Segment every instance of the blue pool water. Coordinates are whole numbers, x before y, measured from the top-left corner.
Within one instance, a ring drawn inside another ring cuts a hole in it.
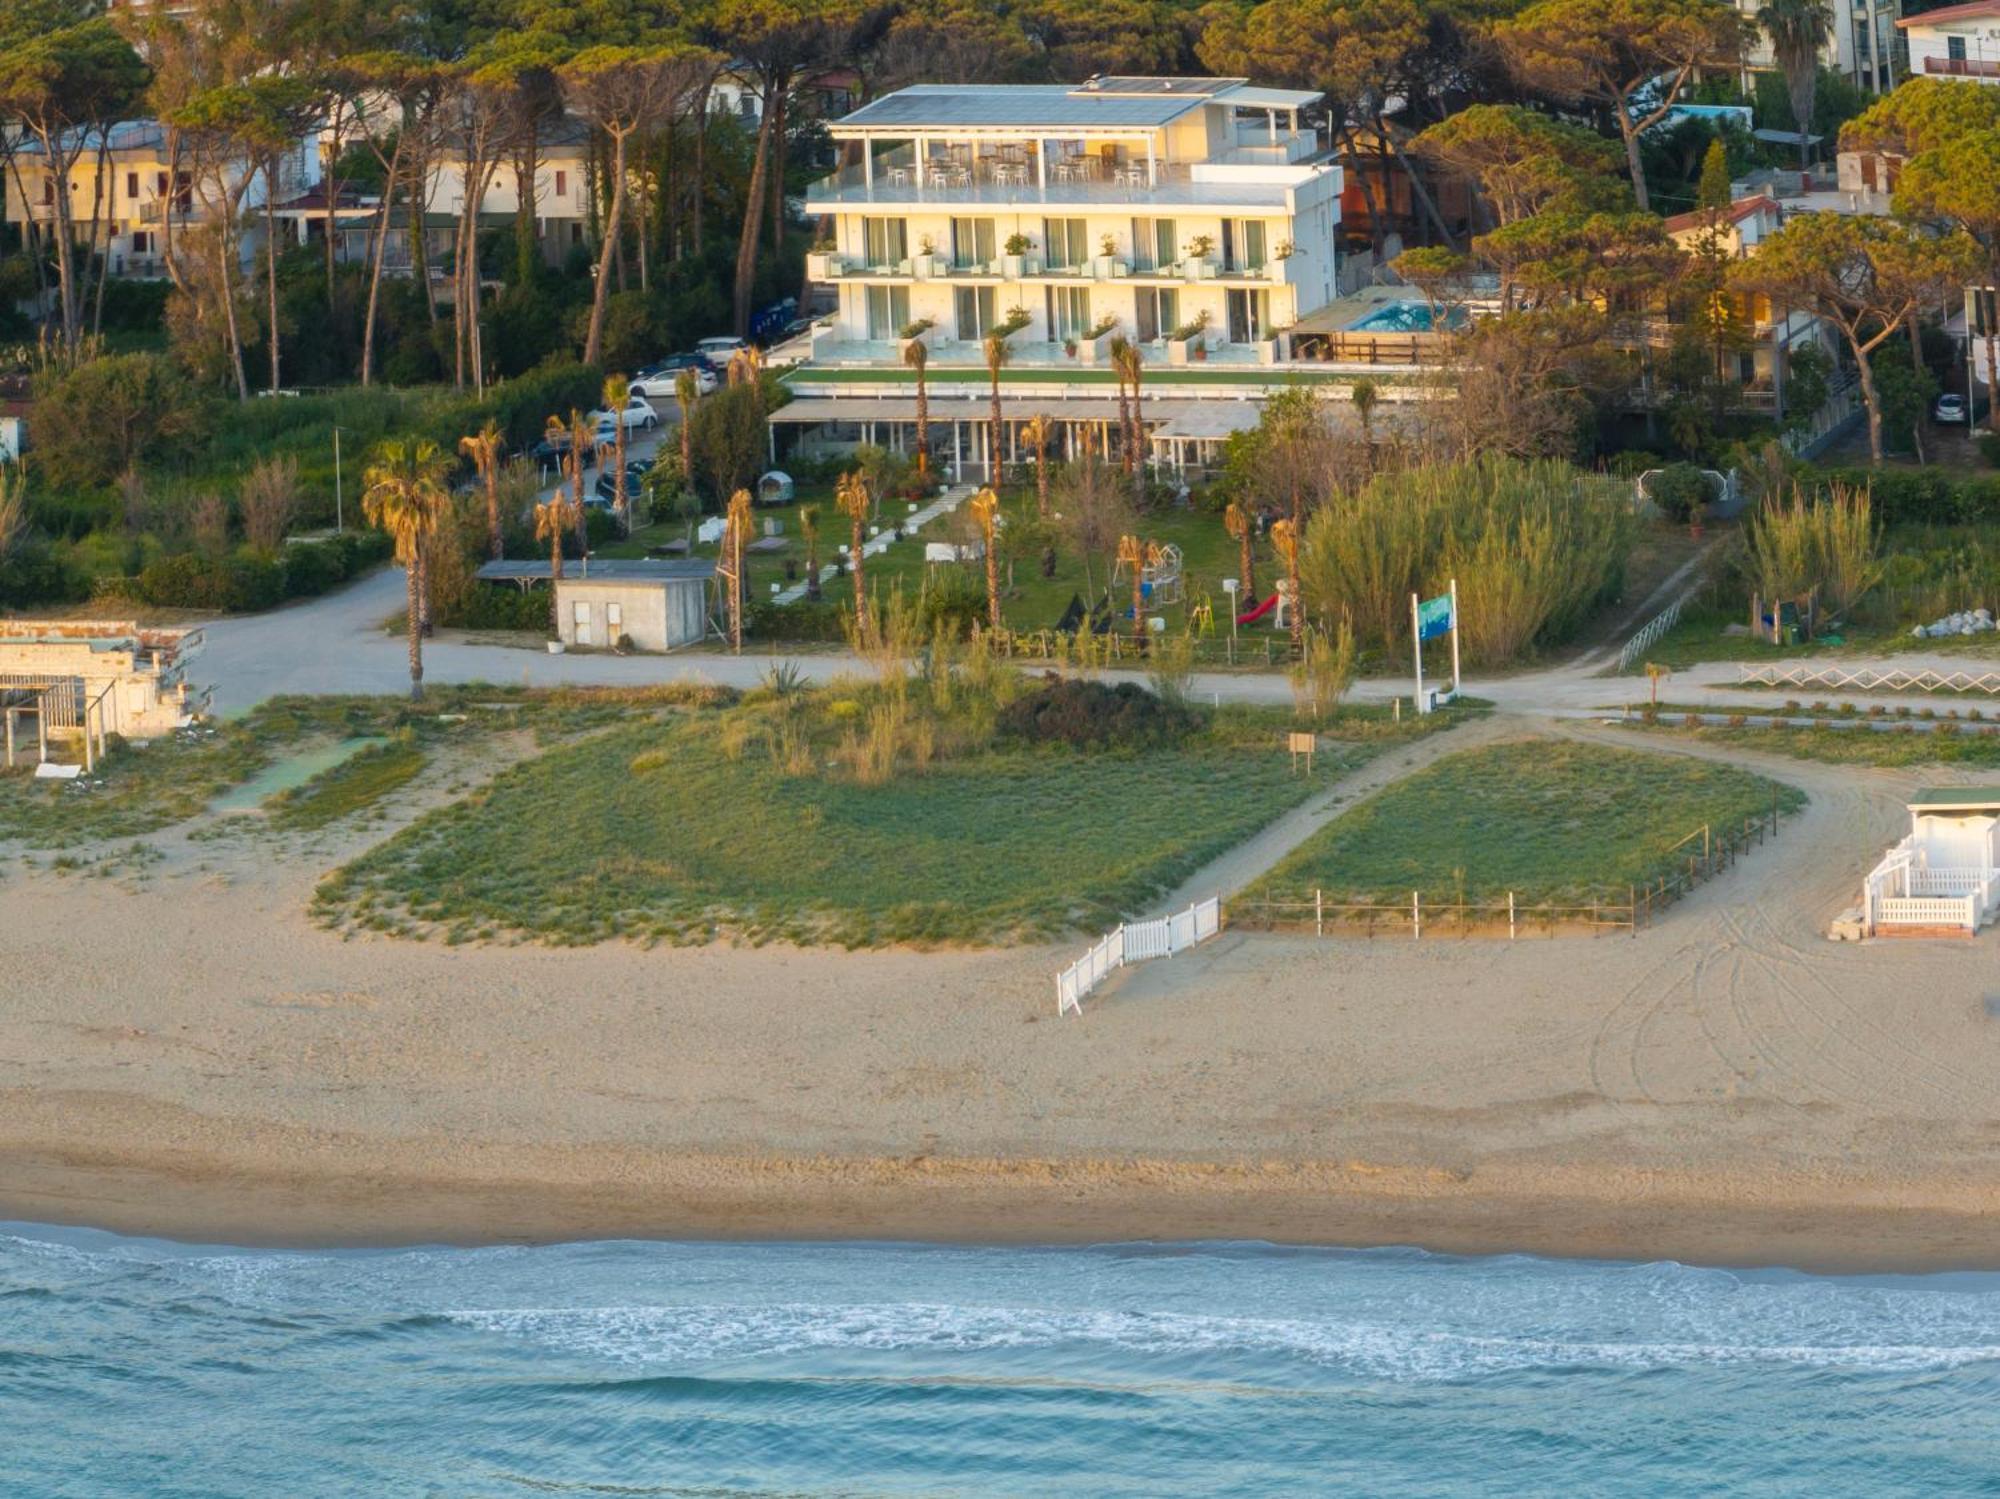
[[[1429,305],[1423,302],[1409,301],[1388,304],[1352,324],[1348,330],[1352,332],[1426,333],[1432,331],[1432,314]],[[1446,318],[1447,327],[1457,327],[1465,320],[1462,310],[1453,308]]]
[[[18,1225],[0,1229],[0,1491],[33,1495],[1100,1495],[1215,1494],[1934,1495],[2000,1491],[2000,1276],[1823,1279],[1788,1273],[1216,1244],[1050,1249],[596,1243],[540,1248],[298,1253],[202,1249]]]

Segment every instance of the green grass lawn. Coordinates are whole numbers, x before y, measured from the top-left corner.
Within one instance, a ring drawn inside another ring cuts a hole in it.
[[[1783,811],[1804,805],[1801,792],[1745,771],[1675,756],[1554,740],[1535,740],[1451,755],[1375,796],[1329,823],[1246,893],[1248,899],[1309,900],[1315,887],[1340,900],[1406,902],[1413,889],[1432,901],[1503,899],[1510,889],[1522,901],[1555,902],[1616,897],[1668,869],[1670,848],[1705,823],[1719,828],[1770,811],[1774,792]]]
[[[1175,632],[1186,627],[1189,609],[1204,595],[1212,601],[1213,641],[1227,641],[1229,621],[1221,580],[1240,572],[1237,545],[1227,534],[1220,514],[1176,507],[1143,517],[1138,529],[1149,540],[1180,546],[1184,561],[1183,601],[1153,608]],[[1058,542],[1055,575],[1044,578],[1037,558],[1021,559],[1012,567],[1009,587],[1003,566],[1003,615],[1010,627],[1023,633],[1051,629],[1076,595],[1093,605],[1108,589],[1107,558],[1092,556],[1087,565],[1071,543]],[[971,541],[975,534],[962,508],[864,561],[868,587],[898,587],[913,597],[940,566],[923,560],[927,542]],[[795,505],[757,510],[760,531],[765,520],[776,520],[787,543],[784,551],[747,557],[749,598],[760,601],[771,599],[773,584],[783,589],[806,577],[806,557]],[[801,485],[799,503],[820,503],[820,564],[834,562],[850,534],[847,521],[833,509],[830,485]],[[636,530],[630,538],[601,547],[600,556],[643,557],[648,548],[687,535],[687,522],[672,518]],[[1265,638],[1276,641],[1281,661],[1286,638],[1271,629],[1268,618],[1259,625],[1242,627],[1241,640],[1244,654],[1259,660]],[[1003,514],[1017,518],[1033,514],[1037,502],[1033,485],[1003,490]],[[1259,595],[1268,594],[1279,572],[1268,542],[1258,541],[1255,555]],[[823,597],[833,604],[852,605],[852,579],[842,576],[823,585]],[[885,529],[908,513],[904,502],[883,503],[880,523]],[[964,571],[982,595],[985,585],[983,564],[945,564]],[[1110,589],[1118,606],[1129,602],[1129,584]],[[693,555],[712,558],[717,548],[697,546]]]
[[[95,775],[74,781],[38,780],[23,772],[0,774],[0,838],[38,848],[67,848],[106,840],[133,838],[172,825],[199,813],[211,798],[247,778],[268,763],[271,751],[260,735],[240,724],[193,728],[139,747],[114,745]]]
[[[625,725],[513,767],[469,800],[433,812],[327,879],[317,904],[326,921],[411,935],[439,929],[452,941],[509,934],[569,945],[623,936],[643,941],[702,942],[718,935],[844,944],[998,942],[1104,927],[1145,904],[1324,784],[1293,776],[1279,733],[1246,716],[1234,736],[1211,728],[1180,748],[1142,753],[979,747],[874,785],[812,765],[788,771],[746,728],[757,722],[748,709]],[[1376,713],[1339,718],[1320,761],[1325,772],[1353,765],[1429,726],[1390,726]]]
[[[1980,769],[2000,767],[2000,734],[1961,731],[1956,723],[1945,718],[1898,720],[1889,730],[1800,727],[1687,727],[1672,716],[1662,714],[1655,731],[1685,734],[1716,743],[1825,763],[1888,767],[1957,766]]]

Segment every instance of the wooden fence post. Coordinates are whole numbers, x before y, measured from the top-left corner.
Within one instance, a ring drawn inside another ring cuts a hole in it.
[[[1323,936],[1323,889],[1315,887],[1315,920],[1316,936]]]
[[[1508,893],[1509,937],[1512,942],[1516,937],[1516,901],[1515,894],[1511,889]]]
[[[1421,931],[1420,892],[1413,890],[1412,899],[1413,938],[1420,941]]]

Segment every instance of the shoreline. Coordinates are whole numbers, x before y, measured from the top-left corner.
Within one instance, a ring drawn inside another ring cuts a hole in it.
[[[622,1147],[484,1150],[452,1167],[391,1141],[325,1150],[316,1161],[274,1170],[264,1146],[253,1159],[158,1150],[121,1153],[0,1148],[0,1219],[245,1248],[325,1249],[532,1244],[619,1239],[1041,1245],[1128,1242],[1253,1241],[1328,1248],[1414,1247],[1438,1254],[1680,1263],[1721,1268],[1783,1268],[1821,1275],[2000,1271],[2000,1246],[1991,1233],[2000,1185],[1936,1178],[1883,1183],[1801,1174],[1789,1180],[1642,1170],[1482,1168],[1469,1174],[1422,1167],[1308,1161],[1231,1163],[1160,1160],[659,1156]]]

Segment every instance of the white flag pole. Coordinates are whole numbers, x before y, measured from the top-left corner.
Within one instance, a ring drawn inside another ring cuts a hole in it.
[[[1459,696],[1460,686],[1459,606],[1455,576],[1450,583],[1451,613],[1452,677],[1452,696],[1454,700]]]
[[[1415,706],[1420,714],[1428,711],[1424,696],[1422,669],[1421,624],[1419,595],[1412,591],[1411,598],[1413,645],[1415,667]]]

